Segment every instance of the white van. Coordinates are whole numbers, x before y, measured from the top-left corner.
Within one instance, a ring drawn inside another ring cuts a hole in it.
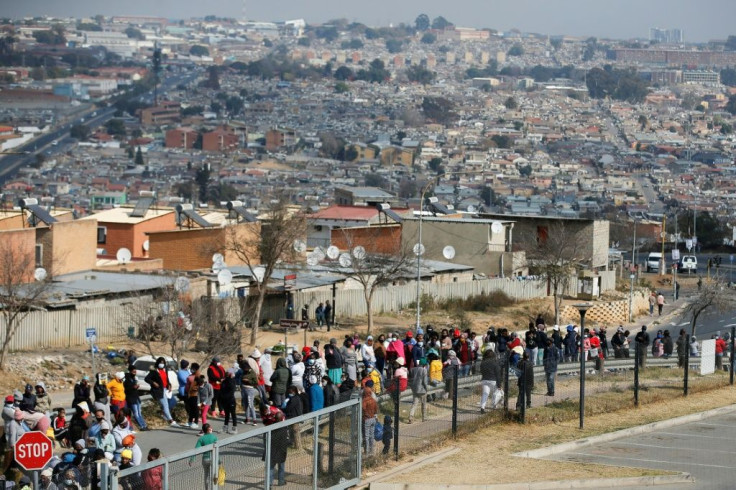
[[[662,259],[662,254],[659,252],[650,252],[647,258],[646,265],[646,272],[659,272],[660,266]]]
[[[683,255],[679,265],[679,272],[684,273],[697,273],[697,260],[696,256],[692,255]]]

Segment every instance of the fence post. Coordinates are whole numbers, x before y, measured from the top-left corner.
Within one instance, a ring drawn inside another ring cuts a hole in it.
[[[519,405],[520,423],[525,424],[526,400],[526,371],[527,365],[522,358],[521,362],[522,364],[521,368],[519,392]]]
[[[362,443],[363,445],[362,436],[363,436],[362,431],[363,426],[362,419],[362,403],[359,401],[354,407],[352,411],[353,433],[357,435],[357,439],[356,478],[362,478]]]
[[[164,459],[163,472],[163,490],[169,490],[169,464],[168,459]]]
[[[507,418],[508,416],[509,382],[509,377],[510,373],[508,352],[507,350],[504,360],[504,403],[504,414]]]
[[[690,347],[690,337],[689,333],[686,337],[687,341],[687,346],[685,359],[684,382],[684,396],[688,396],[688,387],[689,369]]]
[[[272,477],[271,472],[271,446],[272,442],[271,435],[271,430],[264,435],[265,437],[265,481],[264,490],[270,490],[271,486]]]
[[[395,376],[392,381],[395,387],[394,394],[394,454],[395,460],[399,461],[399,445],[400,415],[400,405],[399,378]]]
[[[329,426],[328,445],[329,449],[328,458],[328,472],[331,473],[334,471],[334,457],[335,435],[335,412],[331,412],[329,415]]]
[[[219,458],[219,448],[215,442],[212,449],[212,462],[210,478],[213,480],[213,489],[217,490],[220,488],[219,483],[219,467],[220,463]]]
[[[315,490],[319,489],[318,488],[319,458],[319,452],[318,448],[319,442],[319,416],[316,416],[313,423],[313,487],[311,487]]]
[[[634,400],[635,406],[639,407],[639,366],[640,350],[637,345],[635,349],[635,355],[634,378]]]
[[[114,488],[117,488],[117,482],[115,482],[115,486],[113,487],[110,480],[111,474],[110,476],[109,466],[106,464],[100,464],[100,486],[101,490],[106,490]],[[34,484],[38,485],[37,484],[38,476],[37,477],[38,472],[36,471],[34,474]],[[34,488],[38,488],[35,485]]]
[[[736,335],[736,326],[731,326],[730,350],[729,362],[730,364],[730,385],[734,385],[734,356],[735,350],[734,352],[735,343],[736,339],[734,338]]]
[[[458,391],[459,369],[460,365],[455,365],[453,371],[453,381],[452,404],[452,433],[454,437],[457,433],[457,423],[458,401]]]

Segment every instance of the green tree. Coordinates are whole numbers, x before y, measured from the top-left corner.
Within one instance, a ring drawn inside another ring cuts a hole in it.
[[[300,46],[305,47],[310,47],[311,45],[311,41],[309,37],[301,37],[297,40],[297,44]]]
[[[494,203],[495,199],[495,193],[490,186],[485,186],[481,189],[480,196],[486,206],[490,206]]]
[[[415,27],[417,31],[425,31],[429,29],[430,25],[430,19],[428,15],[423,13],[418,15],[415,21]]]
[[[511,97],[509,97],[505,100],[504,105],[505,107],[510,110],[515,110],[518,108],[518,104],[515,98]]]
[[[451,23],[446,19],[442,16],[437,16],[439,17],[434,18],[432,22],[431,27],[438,30],[443,30],[453,25],[452,23]]]
[[[729,35],[725,44],[725,49],[731,51],[736,51],[736,36],[732,35]]]
[[[132,26],[130,26],[125,29],[124,33],[126,34],[128,38],[141,40],[145,40],[145,37],[142,32],[138,29]]]
[[[86,141],[90,134],[90,128],[83,124],[77,124],[72,126],[70,130],[70,136],[79,140],[80,141]]]
[[[521,56],[524,54],[524,50],[522,45],[520,43],[516,43],[508,50],[507,55],[511,57]]]
[[[240,114],[243,110],[244,104],[243,100],[237,96],[231,96],[226,99],[225,105],[227,112],[232,116]]]
[[[437,38],[435,34],[429,32],[424,34],[423,35],[420,40],[422,44],[431,44],[435,43]]]
[[[646,116],[642,114],[638,117],[638,121],[641,130],[644,130],[648,124],[648,120]]]
[[[729,86],[736,86],[736,69],[730,68],[726,68],[720,71],[720,75],[721,81],[724,85]]]
[[[190,47],[189,54],[193,56],[201,57],[205,56],[209,56],[210,53],[208,48],[206,46],[200,45],[194,45]]]
[[[141,148],[142,147],[138,146],[135,156],[135,161],[134,159],[135,164],[139,166],[143,166],[145,164],[144,159]]]
[[[428,163],[429,168],[434,172],[438,174],[441,169],[441,166],[443,162],[442,158],[438,157],[433,157]]]
[[[507,149],[511,148],[511,142],[510,138],[504,135],[494,135],[490,138],[496,145],[496,147],[500,148]]]
[[[338,81],[335,85],[335,92],[338,93],[346,93],[350,91],[350,88],[348,84],[343,81]]]
[[[457,119],[457,115],[454,111],[454,103],[443,97],[424,97],[422,103],[422,109],[426,117],[435,121],[441,124],[447,124],[452,122]]]
[[[198,168],[195,174],[195,181],[197,185],[198,189],[198,197],[201,203],[207,202],[209,182],[211,175],[211,171],[208,163]]]
[[[727,103],[725,108],[727,111],[733,115],[736,115],[736,95],[731,95]]]
[[[353,70],[346,66],[341,66],[334,71],[334,77],[336,80],[345,81],[353,79],[354,75]]]
[[[108,134],[115,136],[120,136],[124,137],[126,134],[126,129],[123,120],[118,118],[113,118],[105,123],[105,127]]]
[[[434,72],[427,69],[419,65],[411,65],[407,70],[407,75],[408,79],[412,82],[419,83],[423,85],[427,85],[433,82],[436,76]]]
[[[401,52],[403,44],[401,40],[397,39],[388,39],[386,42],[386,47],[389,52],[393,54]]]
[[[93,23],[80,23],[75,27],[80,31],[98,31],[96,32],[102,31],[102,27],[100,25]]]

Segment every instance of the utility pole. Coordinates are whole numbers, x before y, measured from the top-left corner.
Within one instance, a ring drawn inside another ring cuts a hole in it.
[[[633,234],[632,257],[632,268],[630,272],[633,273],[631,274],[636,273],[637,269],[636,268],[637,263],[636,258],[636,233],[637,221],[635,216],[634,218]]]
[[[661,240],[662,238],[661,260],[660,271],[660,275],[665,275],[665,266],[666,262],[665,255],[666,228],[666,216],[663,216],[662,225]]]

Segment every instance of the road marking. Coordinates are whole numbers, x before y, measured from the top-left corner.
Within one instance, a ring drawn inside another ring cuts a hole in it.
[[[734,425],[730,424],[716,424],[700,422],[696,422],[693,424],[697,425],[701,425],[708,426],[717,427],[734,428]]]
[[[686,326],[690,325],[690,322],[684,322],[682,323],[681,323],[677,326],[683,327],[681,326]]]
[[[677,436],[686,438],[699,437],[699,438],[714,439],[733,441],[733,437],[722,437],[702,435],[697,434],[683,433],[661,432],[657,432],[658,435],[663,434]]]
[[[636,443],[620,442],[616,442],[615,445],[632,446],[644,447],[662,449],[685,450],[690,450],[683,447],[676,447],[666,446],[647,444]],[[699,448],[698,451],[705,451],[717,453],[736,454],[735,452],[731,451],[724,451],[712,449],[705,449]]]
[[[614,460],[619,460],[639,462],[645,462],[669,465],[688,466],[695,466],[715,468],[726,469],[733,469],[733,466],[713,465],[696,463],[686,462],[675,462],[660,460],[636,458],[630,458],[613,456],[597,455],[593,456],[587,453],[580,453],[574,452],[572,453],[563,453],[569,455],[573,455],[586,456],[588,461],[595,458],[604,458]]]

